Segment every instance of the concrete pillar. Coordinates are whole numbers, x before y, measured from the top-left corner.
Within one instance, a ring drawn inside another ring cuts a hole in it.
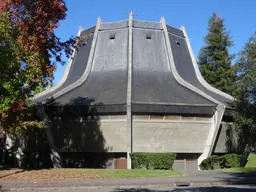
[[[127,94],[127,169],[131,169],[131,163],[130,154],[132,151],[132,107],[131,100],[132,92],[131,94],[132,88],[132,11],[129,15],[129,34],[128,39],[129,37],[128,44],[128,75]]]

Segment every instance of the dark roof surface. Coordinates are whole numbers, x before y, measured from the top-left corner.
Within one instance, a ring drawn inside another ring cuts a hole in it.
[[[223,103],[227,104],[231,101],[226,98],[222,96],[210,91],[203,86],[199,81],[196,75],[190,55],[188,49],[188,47],[184,38],[184,36],[180,37],[169,33],[169,37],[173,53],[176,68],[178,72],[183,79],[196,87],[214,98],[219,101]]]
[[[95,101],[90,104],[96,104],[101,103],[106,105],[115,104],[125,104],[127,96],[126,92],[127,88],[127,71],[128,39],[128,29],[120,29],[115,31],[115,39],[110,39],[110,35],[114,32],[106,30],[99,31],[95,52],[95,56],[93,62],[91,71],[88,77],[84,83],[80,86],[65,94],[55,99],[57,104],[63,105],[68,104],[70,100],[72,100],[78,97],[82,97],[89,98]]]
[[[152,104],[160,103],[173,104],[179,103],[186,104],[210,104],[214,105],[214,103],[205,98],[198,94],[180,85],[175,79],[170,69],[170,64],[168,59],[167,54],[163,31],[153,30],[137,29],[133,29],[133,73],[132,83],[132,101],[138,103],[140,102]],[[147,39],[145,35],[150,35],[152,39]]]
[[[59,88],[36,99],[36,101],[41,102],[57,93],[80,79],[87,69],[89,73],[88,77],[83,81],[81,85],[53,99],[53,105],[98,105],[102,112],[125,112],[127,103],[128,63],[129,32],[128,25],[128,21],[119,21],[121,22],[101,23],[96,39],[95,50],[92,46],[93,34],[95,30],[95,26],[81,32],[81,36],[85,36],[83,45],[75,55],[66,80]],[[133,20],[132,39],[132,87],[131,91],[132,95],[132,111],[140,113],[182,113],[205,114],[213,114],[217,103],[182,85],[177,81],[171,69],[171,65],[167,50],[167,44],[161,22],[153,22]],[[182,31],[168,25],[166,25],[168,32],[176,68],[180,76],[186,81],[217,100],[226,104],[226,99],[223,97],[206,89],[197,79],[185,39]],[[91,49],[95,53],[91,64],[87,63]]]
[[[87,36],[84,37],[82,41],[83,41],[84,45],[82,45],[79,49],[78,53],[75,54],[74,58],[71,58],[73,63],[70,67],[70,69],[66,80],[63,84],[62,86],[61,86],[53,92],[47,94],[43,96],[38,98],[37,101],[40,102],[50,97],[59,91],[70,85],[76,81],[81,77],[84,72],[86,68],[91,48],[94,30],[95,30],[95,27],[92,27],[91,29],[85,30],[81,32],[81,36],[83,36],[89,33],[93,33],[91,35]]]

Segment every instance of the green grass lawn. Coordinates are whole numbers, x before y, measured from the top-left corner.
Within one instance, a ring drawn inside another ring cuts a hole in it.
[[[173,176],[180,176],[181,174],[180,172],[173,170],[146,170],[136,169],[130,170],[122,169],[124,170],[118,169],[120,170],[105,170],[101,172],[102,173],[98,175],[99,177],[110,178],[131,178],[148,177],[156,177]]]
[[[131,178],[154,177],[176,176],[180,176],[181,174],[180,172],[173,170],[142,170],[136,169],[132,170],[120,169],[113,170],[101,169],[76,169],[63,168],[59,169],[52,169],[32,170],[12,169],[8,170],[4,170],[0,171],[0,178],[3,179],[13,180],[17,179],[22,180],[40,180],[38,179],[46,180],[50,180],[54,179],[59,180],[71,178],[94,179],[103,179],[126,178]]]
[[[247,168],[252,167],[256,168],[256,156],[249,156],[247,160],[248,160],[248,161],[245,167]]]

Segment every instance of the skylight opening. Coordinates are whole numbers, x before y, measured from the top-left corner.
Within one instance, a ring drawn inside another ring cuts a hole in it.
[[[151,39],[151,35],[149,34],[147,34],[146,37],[146,39]]]
[[[110,37],[111,40],[115,39],[115,34],[111,34]]]
[[[180,47],[180,41],[179,43],[176,39],[175,42],[178,47]]]

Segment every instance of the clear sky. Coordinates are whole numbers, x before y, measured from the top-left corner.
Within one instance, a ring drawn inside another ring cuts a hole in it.
[[[128,19],[128,14],[131,10],[137,15],[133,18],[137,20],[160,21],[160,17],[164,16],[167,24],[178,28],[183,24],[186,28],[194,52],[197,57],[200,47],[204,45],[203,38],[207,33],[208,20],[214,11],[215,12],[225,19],[225,23],[232,36],[235,45],[230,49],[231,53],[237,53],[244,45],[248,39],[256,30],[256,0],[125,0],[89,0],[65,0],[68,10],[66,19],[60,23],[60,27],[57,29],[56,33],[64,40],[72,35],[76,35],[80,25],[85,29],[96,24],[97,17],[100,16],[103,22],[110,22]],[[64,71],[64,66],[58,66],[55,75],[54,83],[57,83],[60,79]]]

